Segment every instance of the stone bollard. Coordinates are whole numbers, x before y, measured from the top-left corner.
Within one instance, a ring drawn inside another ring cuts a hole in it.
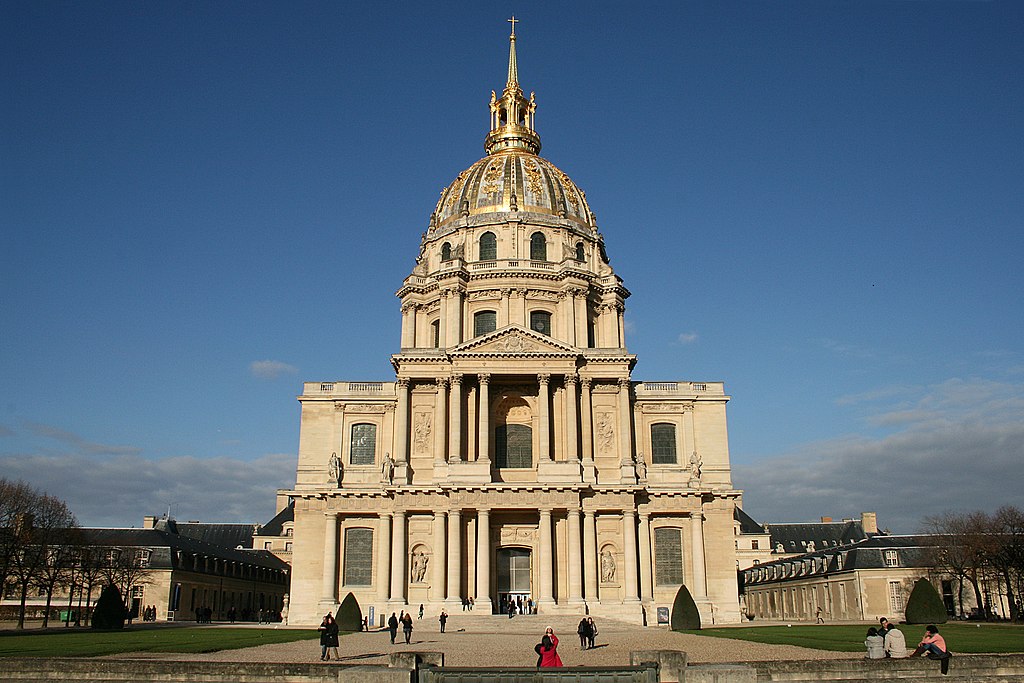
[[[650,651],[631,651],[630,656],[630,665],[636,666],[648,663],[656,663],[659,668],[659,683],[682,683],[686,680],[687,652],[671,650],[652,650]]]

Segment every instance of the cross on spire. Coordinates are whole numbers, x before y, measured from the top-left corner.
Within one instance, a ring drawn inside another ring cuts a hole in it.
[[[511,37],[515,37],[515,24],[521,20],[516,19],[513,15],[510,19],[506,20],[512,25]]]

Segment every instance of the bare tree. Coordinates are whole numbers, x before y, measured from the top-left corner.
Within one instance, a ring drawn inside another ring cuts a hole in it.
[[[77,521],[64,502],[51,496],[45,495],[39,500],[31,542],[38,546],[42,561],[32,582],[34,587],[45,593],[46,599],[42,628],[48,627],[54,590],[58,584],[67,582],[67,577],[72,568],[74,556],[74,542],[77,529]]]
[[[973,589],[978,607],[987,614],[979,579],[986,565],[985,554],[985,533],[987,522],[985,514],[980,512],[961,513],[946,512],[925,519],[924,526],[931,533],[942,537],[942,543],[934,552],[934,561],[937,569],[943,570],[957,579],[958,587],[957,608],[961,619],[965,616],[963,612],[963,594],[965,583],[969,584]]]
[[[16,532],[24,519],[24,513],[30,509],[32,501],[38,494],[34,489],[21,482],[12,482],[6,479],[0,478],[0,590],[7,586],[9,580],[14,577],[14,566],[20,545]]]
[[[1014,506],[1002,506],[990,518],[990,543],[988,549],[987,558],[992,568],[1005,583],[1010,620],[1016,621],[1021,617],[1018,600],[1020,595],[1019,586],[1024,568],[1024,512]]]

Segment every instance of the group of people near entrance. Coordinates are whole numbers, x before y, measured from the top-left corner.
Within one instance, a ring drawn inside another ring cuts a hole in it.
[[[927,625],[923,638],[913,653],[908,653],[904,634],[886,619],[882,616],[879,628],[872,627],[868,631],[864,643],[867,650],[866,659],[903,658],[924,655],[934,659],[947,660],[951,657],[943,637],[939,633],[937,626],[933,625]]]

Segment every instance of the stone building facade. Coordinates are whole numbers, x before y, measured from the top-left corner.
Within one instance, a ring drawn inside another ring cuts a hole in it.
[[[626,348],[623,312],[629,292],[612,268],[587,198],[566,174],[538,154],[542,145],[534,127],[537,100],[520,89],[513,30],[506,87],[491,95],[486,154],[444,189],[423,234],[415,267],[396,293],[401,301],[401,345],[392,359],[397,379],[389,382],[310,381],[303,388],[296,488],[279,492],[295,500],[290,622],[314,624],[349,592],[376,615],[422,604],[435,613],[472,597],[476,611],[502,611],[510,601],[532,603],[538,613],[589,613],[639,622],[653,621],[656,607],[670,605],[681,583],[687,585],[707,623],[739,621],[733,511],[742,493],[732,487],[726,425],[727,396],[721,383],[679,381],[639,382],[631,376],[637,360]]]

